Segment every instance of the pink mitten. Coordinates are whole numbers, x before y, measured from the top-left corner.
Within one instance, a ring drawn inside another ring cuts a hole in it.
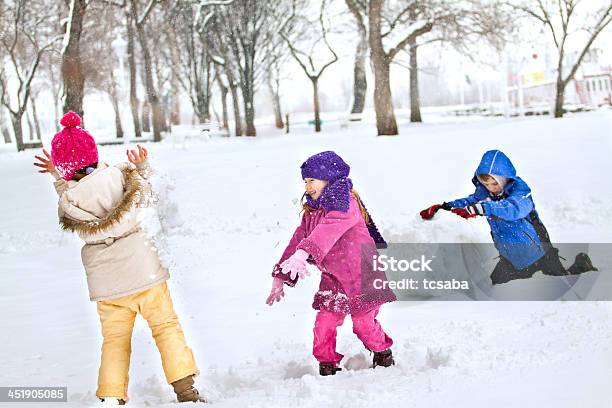
[[[280,278],[275,277],[274,279],[273,277],[273,283],[271,291],[266,301],[267,304],[271,306],[275,301],[280,302],[284,296],[283,284],[283,280]]]
[[[299,248],[296,252],[283,262],[280,266],[284,274],[289,274],[291,279],[295,279],[298,275],[301,280],[310,274],[307,269],[307,264],[306,260],[308,259],[309,255],[307,252]]]

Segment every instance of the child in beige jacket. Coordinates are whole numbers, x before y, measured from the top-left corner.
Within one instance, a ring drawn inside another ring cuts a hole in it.
[[[103,339],[101,359],[96,395],[102,401],[116,398],[118,405],[124,405],[128,399],[127,394],[132,332],[136,315],[140,313],[148,323],[160,353],[167,382],[172,385],[179,401],[206,402],[194,387],[193,377],[199,373],[191,350],[186,343],[185,337],[174,309],[166,281],[169,277],[168,271],[162,264],[154,244],[140,227],[141,210],[148,205],[150,196],[148,151],[139,145],[137,150],[127,150],[128,161],[112,167],[98,161],[97,147],[91,135],[80,127],[80,116],[70,111],[61,120],[64,129],[55,135],[52,142],[52,155],[43,149],[44,157],[36,156],[40,173],[49,173],[56,178],[54,185],[59,196],[58,218],[63,229],[75,232],[85,241],[81,254],[86,273],[90,299],[97,302],[97,310],[100,317]]]

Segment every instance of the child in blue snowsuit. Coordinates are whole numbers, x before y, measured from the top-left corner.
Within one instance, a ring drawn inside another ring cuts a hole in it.
[[[530,187],[516,173],[515,169],[509,158],[500,150],[491,150],[484,154],[472,180],[476,188],[474,193],[466,197],[432,206],[420,213],[423,219],[430,220],[440,208],[448,210],[464,218],[486,216],[494,243],[500,254],[500,260],[491,274],[492,284],[500,284],[516,279],[531,278],[535,272],[540,271],[547,275],[559,276],[595,270],[587,254],[579,252],[573,265],[567,270],[561,265],[557,249],[552,246],[548,233],[535,208]]]

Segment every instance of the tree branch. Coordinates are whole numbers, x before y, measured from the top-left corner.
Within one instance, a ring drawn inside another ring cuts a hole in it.
[[[147,5],[143,14],[140,18],[138,18],[136,22],[137,26],[142,26],[148,17],[154,6],[159,0],[150,0],[148,5]],[[136,0],[131,0],[134,1],[138,1]]]
[[[433,26],[433,22],[429,21],[424,24],[421,28],[415,30],[401,41],[394,47],[390,51],[386,53],[387,58],[389,61],[393,59],[399,51],[406,47],[408,44],[419,36],[428,32],[432,30]]]
[[[603,30],[607,25],[611,23],[612,19],[612,15],[609,14],[612,12],[612,5],[607,7],[608,8],[596,24],[595,29],[588,41],[585,45],[580,54],[577,60],[570,71],[570,72],[563,81],[565,85],[573,78],[579,66],[593,43],[597,37]]]

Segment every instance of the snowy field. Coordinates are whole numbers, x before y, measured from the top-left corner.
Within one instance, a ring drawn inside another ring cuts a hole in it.
[[[258,138],[187,140],[184,148],[170,143],[148,144],[160,199],[165,252],[173,275],[169,282],[178,314],[202,372],[195,383],[216,407],[557,407],[612,407],[612,306],[607,302],[398,302],[383,307],[379,319],[394,341],[395,367],[368,369],[371,357],[352,332],[349,318],[339,332],[338,351],[345,354],[345,370],[332,377],[318,377],[318,365],[310,353],[315,312],[309,307],[318,281],[316,274],[287,292],[284,302],[269,308],[264,302],[271,284],[270,271],[299,221],[299,199],[303,189],[298,166],[311,154],[333,148],[351,165],[354,185],[389,242],[489,242],[490,236],[485,219],[463,220],[446,213],[427,223],[417,218],[418,211],[434,203],[467,195],[473,188],[470,180],[484,150],[500,148],[512,159],[520,174],[531,186],[536,207],[555,242],[612,242],[612,111],[604,110],[556,118],[442,120],[416,125],[400,121],[401,137],[376,137],[372,123],[350,124],[347,130],[329,122],[321,136],[297,125],[289,136],[263,127]],[[78,238],[58,229],[56,196],[49,176],[34,172],[32,152],[14,153],[4,148],[0,154],[0,215],[0,342],[0,386],[68,386],[69,402],[55,405],[65,407],[96,406],[95,391],[101,341],[95,304],[89,303]],[[174,393],[164,380],[159,356],[146,323],[139,317],[134,331],[129,406],[173,406]],[[114,163],[124,158],[124,146],[101,147],[101,160]]]

